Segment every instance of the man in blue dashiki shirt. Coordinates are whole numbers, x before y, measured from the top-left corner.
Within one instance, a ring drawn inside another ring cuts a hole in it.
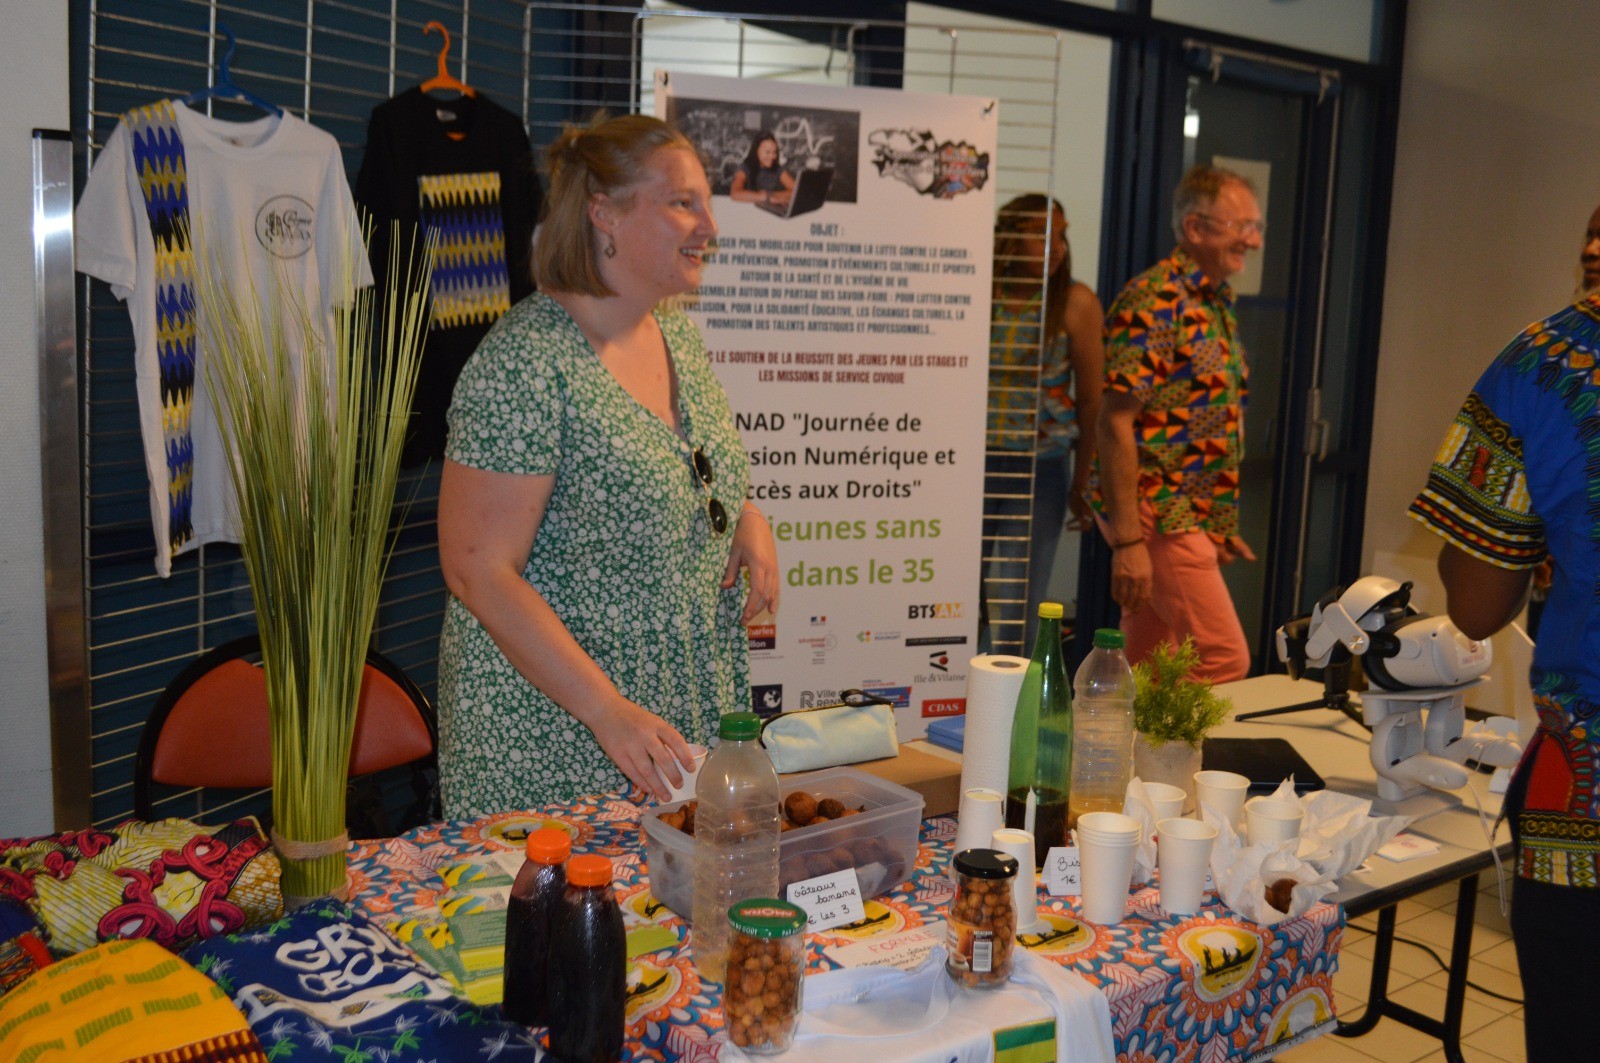
[[[1600,799],[1596,783],[1600,682],[1600,453],[1600,293],[1527,328],[1496,358],[1469,394],[1434,460],[1427,485],[1410,507],[1410,515],[1446,540],[1438,560],[1451,618],[1470,638],[1486,638],[1518,615],[1536,567],[1548,557],[1555,567],[1530,676],[1540,726],[1517,770],[1504,804],[1513,827],[1518,874],[1511,923],[1524,985],[1529,1060],[1592,1058],[1600,1041],[1600,1025],[1589,994],[1592,956],[1600,955]]]

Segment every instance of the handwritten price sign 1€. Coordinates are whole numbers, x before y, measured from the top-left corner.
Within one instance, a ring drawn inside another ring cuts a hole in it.
[[[1053,847],[1048,850],[1043,871],[1043,878],[1047,892],[1053,896],[1081,896],[1082,883],[1080,855],[1077,846]]]

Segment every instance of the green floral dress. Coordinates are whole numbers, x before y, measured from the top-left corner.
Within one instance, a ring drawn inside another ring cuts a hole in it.
[[[748,650],[741,619],[746,581],[726,591],[721,586],[734,528],[719,536],[710,529],[706,493],[691,468],[692,450],[702,446],[714,469],[712,491],[734,518],[750,485],[748,459],[696,328],[682,311],[656,312],[678,379],[680,435],[634,400],[606,369],[564,308],[537,293],[517,305],[496,324],[458,378],[450,411],[449,460],[475,468],[526,475],[555,475],[555,486],[523,573],[625,697],[667,719],[689,742],[708,742],[722,713],[749,707]],[[629,781],[600,748],[589,729],[522,678],[471,613],[453,596],[447,605],[439,658],[440,767],[444,813],[453,819],[625,789]]]

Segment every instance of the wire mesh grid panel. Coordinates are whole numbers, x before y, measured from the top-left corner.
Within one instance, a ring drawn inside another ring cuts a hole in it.
[[[334,135],[352,182],[361,160],[371,108],[436,71],[442,38],[423,29],[436,19],[451,33],[450,69],[481,93],[526,118],[527,44],[532,12],[515,0],[475,0],[470,4],[408,0],[326,0],[268,5],[232,5],[201,0],[95,0],[87,5],[79,47],[87,77],[86,107],[74,122],[92,162],[126,111],[163,98],[181,98],[214,82],[225,29],[237,40],[230,71],[235,84]],[[203,651],[255,629],[249,586],[237,547],[214,543],[174,558],[170,578],[158,578],[135,379],[134,342],[128,311],[103,282],[86,280],[84,288],[84,607],[88,645],[91,752],[88,779],[95,823],[113,823],[132,813],[132,765],[145,720],[166,684]],[[438,568],[434,529],[439,469],[434,461],[403,472],[394,524],[396,541],[373,641],[431,695],[434,687],[437,638],[445,595]],[[163,794],[157,812],[212,820],[263,809],[262,796],[189,791]],[[214,101],[207,104],[218,119],[249,120],[262,113],[242,104]],[[226,756],[227,733],[219,726],[216,752]]]
[[[951,32],[940,27],[793,17],[710,16],[681,9],[531,3],[509,0],[310,0],[266,6],[210,0],[77,0],[83,16],[75,42],[88,85],[74,131],[92,162],[126,111],[162,98],[180,98],[211,83],[224,46],[219,30],[226,27],[238,44],[230,67],[234,83],[334,135],[351,181],[359,168],[372,107],[434,74],[442,39],[423,30],[434,19],[451,32],[450,71],[524,119],[536,152],[567,122],[584,120],[597,109],[650,111],[654,69],[832,84],[872,84],[924,91],[995,95],[1001,100],[1000,187],[1049,190],[1057,53],[1050,33]],[[85,279],[83,285],[84,623],[88,641],[91,751],[87,778],[95,824],[110,824],[132,814],[132,765],[145,720],[168,681],[205,650],[254,629],[251,595],[237,547],[215,543],[174,558],[171,577],[158,578],[135,378],[134,342],[128,311],[104,283]],[[373,641],[432,695],[444,590],[437,566],[437,462],[404,473],[395,519],[396,544]],[[1025,593],[1032,457],[1026,438],[995,448],[1023,461],[1027,469],[999,478],[986,496],[984,550],[995,649],[1019,649]],[[264,808],[262,797],[188,791],[163,796],[157,812],[213,820]],[[1037,365],[995,383],[1003,389],[1037,393]],[[207,103],[218,118],[242,120],[260,115],[243,104]],[[226,755],[226,734],[219,728],[218,755]]]

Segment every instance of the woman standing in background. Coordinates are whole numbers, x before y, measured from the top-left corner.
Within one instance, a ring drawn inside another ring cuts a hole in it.
[[[1094,429],[1103,381],[1103,308],[1092,289],[1072,279],[1066,217],[1060,203],[1036,192],[1011,199],[998,212],[995,237],[994,300],[990,349],[986,493],[1019,496],[1032,459],[1030,496],[1004,500],[985,524],[985,537],[1006,533],[1005,524],[1031,514],[1024,653],[1030,652],[1037,625],[1036,606],[1046,596],[1062,529],[1081,531],[1093,525],[1085,494],[1094,459]],[[989,576],[1020,578],[1021,566],[1002,562],[992,567]],[[1009,596],[1004,590],[985,593],[986,612],[992,623],[995,611],[988,599]]]

